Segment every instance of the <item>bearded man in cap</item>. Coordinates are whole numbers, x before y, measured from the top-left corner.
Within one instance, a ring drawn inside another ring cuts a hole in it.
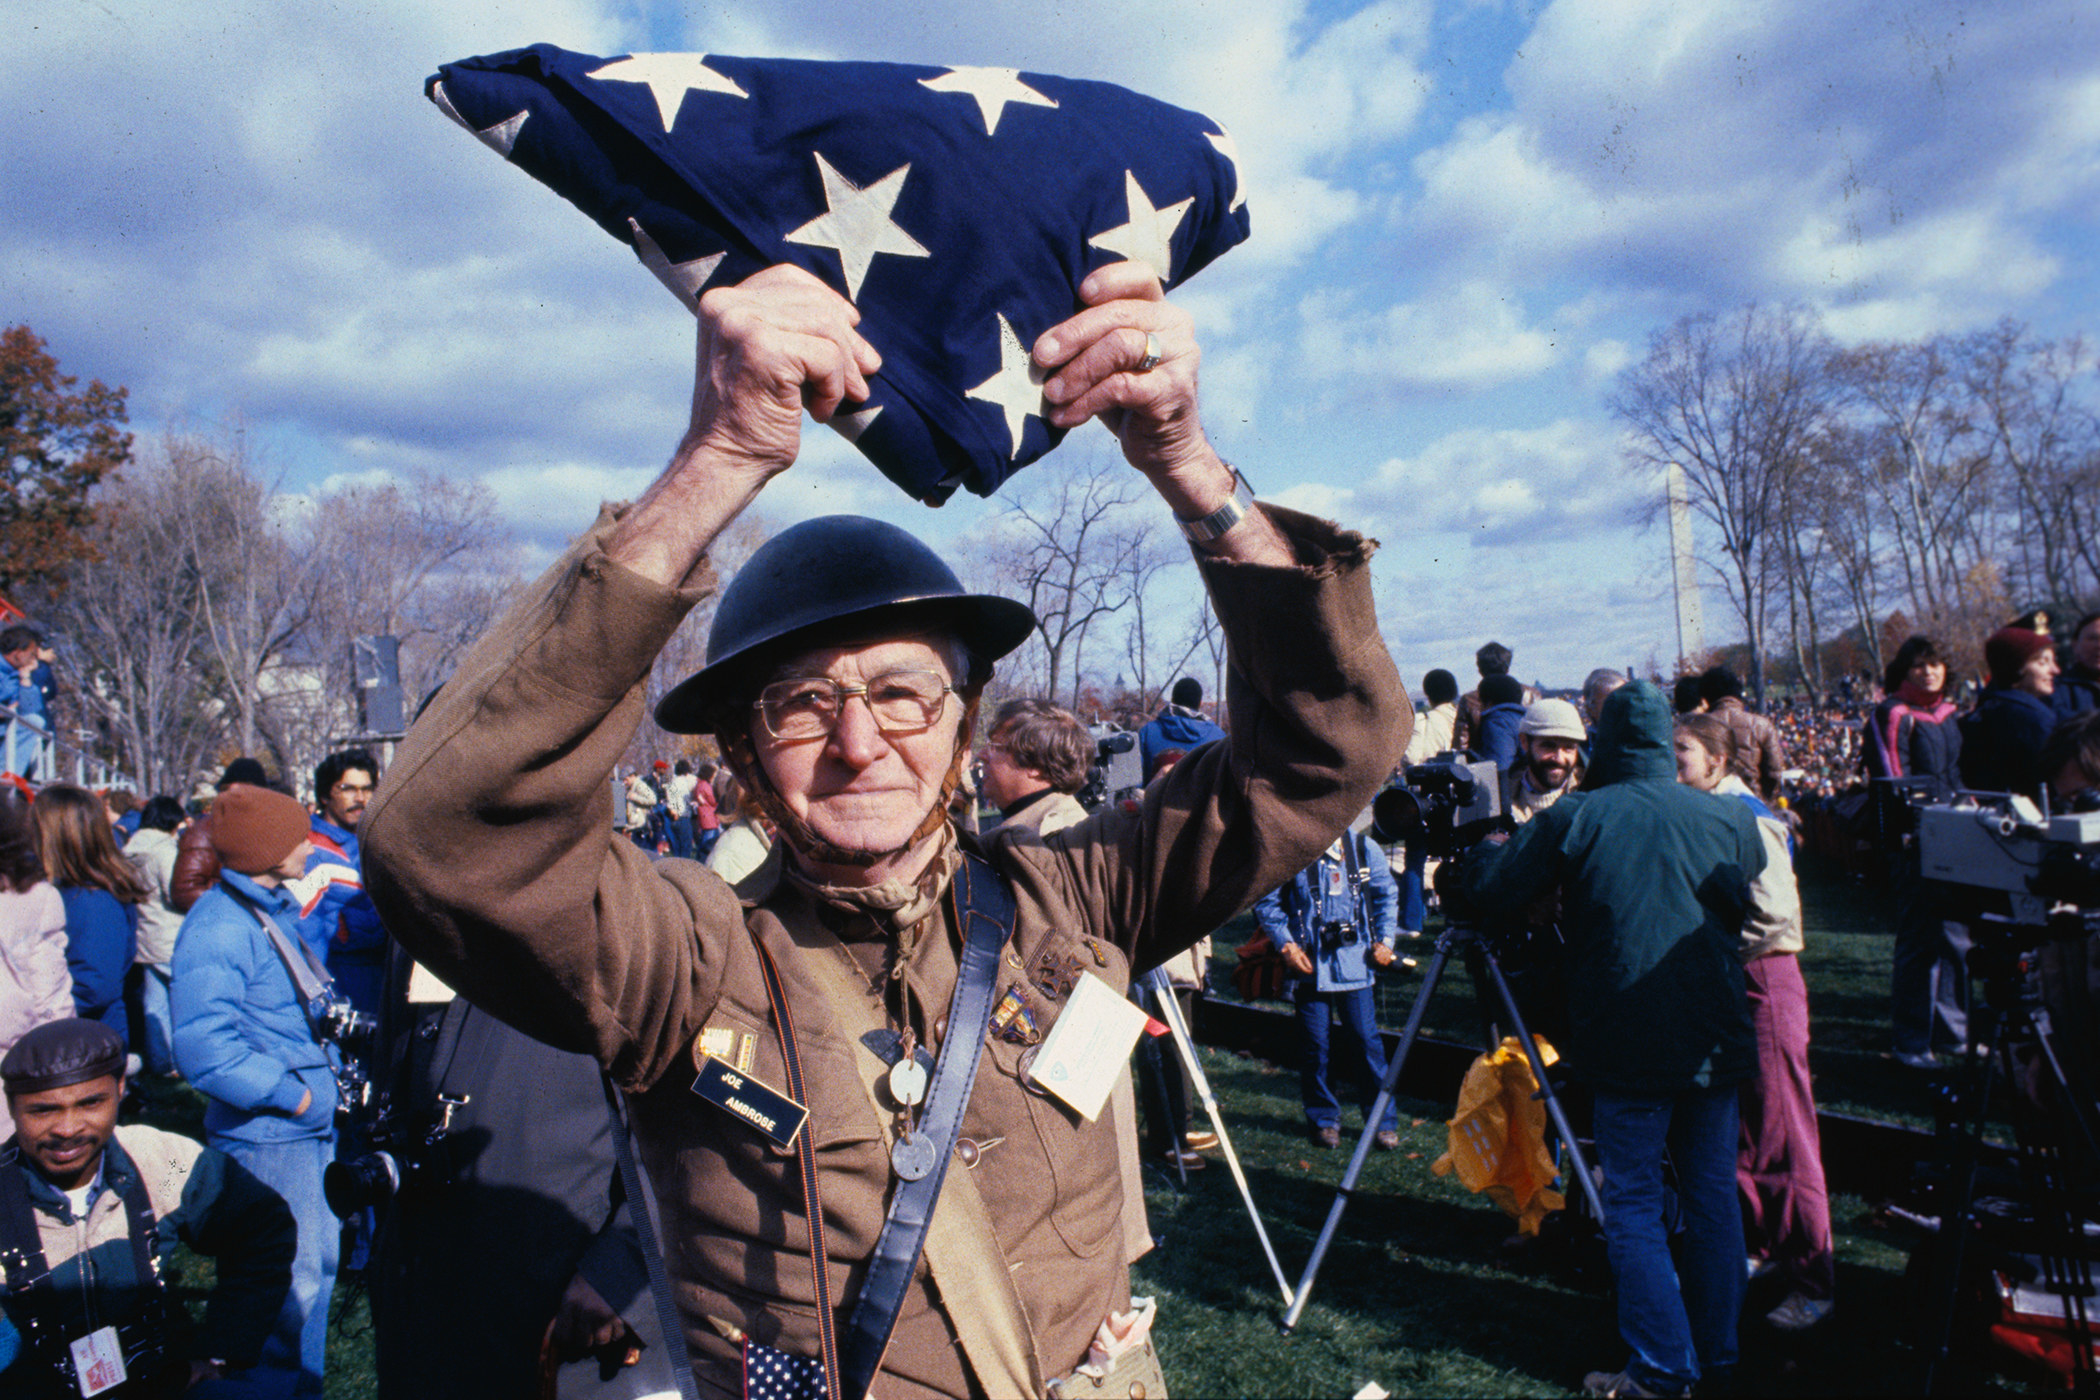
[[[758,550],[719,600],[704,668],[661,701],[655,718],[672,733],[709,732],[780,837],[766,863],[732,889],[698,864],[649,858],[607,833],[605,778],[636,730],[651,662],[710,586],[707,547],[797,454],[804,405],[821,422],[860,397],[880,362],[847,302],[800,270],[779,267],[702,297],[693,421],[669,466],[635,505],[611,508],[475,648],[412,732],[365,821],[366,877],[388,927],[433,973],[533,1036],[596,1055],[626,1090],[664,1224],[670,1274],[703,1393],[738,1394],[748,1374],[818,1393],[908,1395],[1042,1395],[1094,1356],[1123,1396],[1148,1363],[1150,1310],[1131,1304],[1113,1121],[1098,1110],[1135,1037],[1126,984],[1305,866],[1367,802],[1406,740],[1407,701],[1375,626],[1364,538],[1277,507],[1252,508],[1201,432],[1191,325],[1139,263],[1119,263],[1086,278],[1083,309],[1033,343],[1038,415],[1066,428],[1099,416],[1183,524],[1231,647],[1231,740],[1202,747],[1148,790],[1139,812],[1104,811],[1050,835],[1013,827],[980,840],[957,832],[946,810],[966,762],[974,712],[994,661],[1027,639],[1035,619],[1017,602],[965,594],[949,567],[903,530],[852,516],[804,521]]]
[[[69,1017],[30,1030],[0,1061],[0,1076],[17,1129],[0,1154],[0,1261],[5,1263],[5,1314],[25,1346],[0,1376],[0,1394],[25,1397],[79,1396],[103,1380],[123,1385],[112,1396],[173,1397],[197,1382],[252,1365],[287,1292],[296,1242],[295,1225],[282,1199],[230,1158],[184,1137],[142,1125],[116,1125],[127,1054],[115,1032],[96,1022]],[[178,1241],[217,1260],[203,1324],[192,1330],[184,1307],[165,1293],[159,1265]]]
[[[258,1365],[241,1379],[243,1395],[272,1396],[322,1394],[328,1304],[339,1255],[339,1227],[322,1194],[322,1173],[334,1154],[337,1055],[316,1032],[307,986],[326,985],[326,973],[299,934],[301,904],[285,887],[301,878],[313,848],[307,812],[293,797],[269,789],[236,782],[214,800],[209,833],[221,866],[218,881],[191,909],[179,934],[170,977],[175,1059],[185,1078],[209,1098],[204,1119],[209,1141],[282,1195],[298,1223],[298,1251],[291,1285]]]
[[[1578,787],[1583,775],[1583,748],[1588,736],[1580,715],[1571,701],[1548,697],[1529,705],[1518,725],[1517,762],[1502,775],[1504,809],[1519,825]]]

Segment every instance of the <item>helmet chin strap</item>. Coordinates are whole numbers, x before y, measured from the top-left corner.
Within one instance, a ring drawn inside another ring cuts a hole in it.
[[[980,691],[975,685],[957,692],[965,705],[953,753],[936,802],[919,825],[903,843],[889,850],[871,851],[842,848],[817,835],[803,818],[791,811],[772,783],[751,741],[748,721],[732,735],[717,734],[724,756],[763,815],[776,827],[792,850],[804,860],[830,865],[867,868],[908,851],[949,822],[948,806],[960,783],[978,710]]]

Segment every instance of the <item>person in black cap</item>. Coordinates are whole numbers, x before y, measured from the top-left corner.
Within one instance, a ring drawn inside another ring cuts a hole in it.
[[[0,1395],[34,1397],[84,1394],[100,1379],[123,1378],[120,1388],[91,1393],[143,1397],[179,1394],[200,1381],[252,1364],[288,1289],[297,1233],[284,1200],[224,1155],[187,1138],[142,1125],[116,1125],[126,1054],[116,1033],[97,1022],[68,1017],[30,1030],[0,1061],[0,1075],[17,1131],[0,1152],[0,1260],[6,1271],[5,1314],[25,1346],[0,1376]],[[186,1311],[166,1296],[158,1263],[179,1241],[217,1261],[202,1327],[191,1328]]]
[[[1182,677],[1170,690],[1167,704],[1154,719],[1139,730],[1140,765],[1143,773],[1152,774],[1161,755],[1168,750],[1189,751],[1201,744],[1224,736],[1224,730],[1203,716],[1201,710],[1203,691],[1200,682],[1192,677]]]

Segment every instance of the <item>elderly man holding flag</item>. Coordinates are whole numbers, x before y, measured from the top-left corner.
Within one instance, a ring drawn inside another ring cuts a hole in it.
[[[692,421],[662,476],[631,506],[611,507],[477,645],[410,735],[362,825],[367,886],[389,929],[422,963],[472,1001],[547,1043],[595,1055],[625,1091],[665,1232],[664,1252],[697,1392],[817,1396],[1162,1394],[1149,1301],[1131,1299],[1110,1087],[1144,1021],[1123,995],[1133,973],[1159,964],[1302,867],[1358,813],[1399,756],[1411,713],[1372,612],[1368,541],[1328,523],[1247,500],[1243,483],[1209,446],[1198,415],[1196,338],[1148,266],[1122,260],[1079,282],[1079,309],[1026,344],[1038,392],[1024,408],[1057,432],[1099,418],[1181,525],[1230,643],[1229,740],[1201,748],[1148,791],[1140,811],[1107,810],[1048,836],[1016,827],[973,838],[948,819],[992,663],[1027,639],[1035,618],[1013,601],[968,593],[933,551],[896,527],[851,516],[804,521],[762,546],[719,598],[704,668],[663,698],[654,718],[671,733],[708,733],[780,836],[766,864],[732,888],[695,862],[651,859],[610,831],[607,779],[642,719],[642,686],[659,651],[712,585],[709,546],[798,456],[803,411],[824,423],[868,401],[884,365],[854,303],[802,268],[776,266],[702,293]]]

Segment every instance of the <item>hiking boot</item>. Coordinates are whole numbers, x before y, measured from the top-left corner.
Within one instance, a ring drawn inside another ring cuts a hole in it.
[[[1400,1145],[1400,1138],[1396,1130],[1386,1129],[1378,1132],[1374,1139],[1374,1144],[1377,1149],[1384,1151],[1393,1151],[1398,1149]]]
[[[1191,1131],[1184,1135],[1184,1146],[1191,1151],[1204,1151],[1214,1149],[1220,1145],[1217,1133],[1207,1130]]]
[[[1585,1375],[1582,1392],[1587,1396],[1606,1397],[1636,1397],[1689,1396],[1691,1390],[1669,1391],[1655,1391],[1642,1386],[1626,1371],[1608,1373],[1599,1371]]]
[[[1315,1126],[1311,1131],[1311,1137],[1315,1144],[1323,1148],[1332,1149],[1338,1148],[1340,1144],[1340,1130],[1338,1126]]]
[[[1809,1330],[1825,1319],[1833,1309],[1834,1300],[1810,1298],[1797,1290],[1790,1294],[1776,1307],[1767,1314],[1767,1321],[1775,1328],[1783,1331],[1796,1332]]]

